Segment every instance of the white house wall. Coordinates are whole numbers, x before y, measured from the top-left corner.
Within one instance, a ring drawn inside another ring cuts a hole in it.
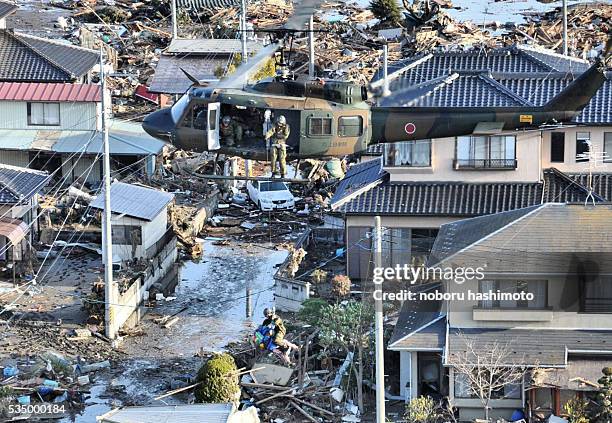
[[[547,131],[543,133],[542,144],[542,166],[545,168],[554,167],[563,172],[573,173],[588,172],[589,168],[589,162],[576,162],[576,132],[589,132],[594,152],[600,153],[604,152],[604,133],[608,132],[612,134],[612,127],[607,127],[574,127],[561,130]],[[564,162],[551,162],[551,132],[565,132]],[[594,170],[596,172],[612,172],[612,163],[603,163],[600,161]],[[605,152],[612,158],[612,151]]]
[[[505,170],[484,170],[480,169],[468,170],[455,170],[453,164],[456,157],[456,139],[453,137],[437,139],[433,139],[431,143],[431,167],[384,167],[390,175],[390,181],[395,182],[439,181],[484,182],[536,182],[540,180],[539,156],[540,148],[540,131],[518,131],[505,133],[503,135],[516,135],[516,152],[517,168]]]
[[[60,102],[60,125],[52,126],[28,125],[27,108],[27,102],[0,101],[0,128],[5,129],[26,129],[49,130],[96,130],[97,110],[96,103],[92,102]]]
[[[96,182],[102,180],[101,159],[95,160],[95,156],[83,155],[75,154],[77,155],[68,155],[66,154],[62,156],[62,175],[68,183],[80,178],[87,176],[86,181],[89,182]]]

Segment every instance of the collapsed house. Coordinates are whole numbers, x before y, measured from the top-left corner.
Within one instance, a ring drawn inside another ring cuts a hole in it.
[[[461,360],[474,359],[498,345],[507,366],[524,366],[535,372],[517,383],[510,383],[493,393],[491,402],[492,416],[508,419],[514,410],[526,408],[528,418],[559,415],[565,403],[572,398],[598,389],[597,381],[612,358],[612,326],[608,315],[612,310],[612,286],[609,282],[611,247],[608,239],[611,232],[612,208],[608,205],[594,205],[548,203],[520,209],[443,224],[426,266],[433,268],[453,268],[482,267],[485,277],[468,280],[461,284],[451,280],[430,284],[419,289],[458,295],[457,300],[407,301],[402,310],[388,348],[400,353],[400,389],[407,400],[423,395],[447,396],[459,410],[461,421],[483,417],[482,404],[475,394],[466,375],[459,371]],[[479,299],[469,294],[490,293],[532,293],[532,299]],[[474,357],[465,356],[468,350]]]

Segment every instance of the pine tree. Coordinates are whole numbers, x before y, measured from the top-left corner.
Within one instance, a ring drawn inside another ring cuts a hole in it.
[[[381,26],[401,26],[403,21],[402,14],[396,0],[371,0],[369,8],[376,18],[380,19]]]

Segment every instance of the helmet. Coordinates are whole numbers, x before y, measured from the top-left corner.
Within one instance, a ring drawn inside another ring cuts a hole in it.
[[[276,120],[276,123],[280,125],[286,125],[286,119],[284,115],[280,115]]]
[[[222,124],[227,125],[229,125],[231,122],[231,117],[229,116],[224,116],[222,119]]]
[[[264,317],[270,317],[274,314],[272,309],[268,308],[265,308],[263,312]]]

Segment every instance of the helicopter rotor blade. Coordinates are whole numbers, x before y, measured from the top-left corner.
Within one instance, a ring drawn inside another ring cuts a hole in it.
[[[193,84],[193,85],[200,86],[208,86],[208,84],[209,83],[200,81],[181,67],[179,69],[182,71]]]
[[[250,58],[248,62],[239,66],[236,71],[218,83],[215,88],[237,88],[246,85],[249,79],[270,57],[273,54],[279,49],[279,43],[273,43],[260,50],[256,55]]]
[[[289,30],[297,31],[304,30],[304,26],[309,22],[310,18],[321,5],[324,0],[293,0],[293,14],[288,19],[283,28]]]

